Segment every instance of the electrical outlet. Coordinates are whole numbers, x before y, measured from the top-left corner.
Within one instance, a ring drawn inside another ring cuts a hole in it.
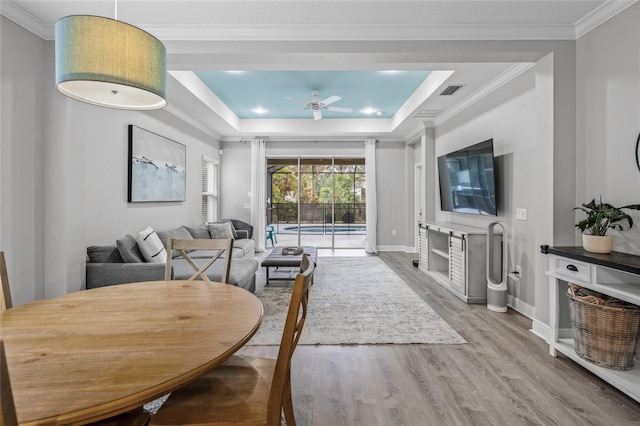
[[[519,220],[527,220],[527,209],[523,208],[516,208],[516,219]]]
[[[394,230],[396,229],[392,230],[392,236],[396,236],[396,230]]]

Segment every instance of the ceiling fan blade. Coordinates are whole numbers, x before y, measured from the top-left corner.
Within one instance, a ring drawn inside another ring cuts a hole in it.
[[[347,113],[351,113],[352,111],[352,109],[350,108],[338,107],[329,107],[325,110],[332,111]]]
[[[340,96],[336,96],[334,95],[320,102],[321,104],[325,105],[325,106],[338,101],[342,98]]]
[[[313,112],[314,120],[318,120],[322,119],[322,114],[320,110],[313,110]]]

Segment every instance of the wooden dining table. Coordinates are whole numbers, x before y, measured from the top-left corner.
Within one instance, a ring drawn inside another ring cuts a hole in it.
[[[256,296],[238,287],[219,283],[209,284],[199,281],[155,281],[105,287],[72,293],[56,298],[41,300],[0,312],[0,337],[4,341],[10,378],[19,424],[24,425],[82,424],[102,419],[133,409],[162,396],[212,370],[245,344],[257,331],[263,316],[263,306]]]

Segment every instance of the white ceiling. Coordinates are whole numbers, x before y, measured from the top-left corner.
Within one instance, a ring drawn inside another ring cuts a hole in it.
[[[167,48],[169,111],[213,135],[229,139],[254,136],[279,137],[359,137],[363,135],[389,139],[405,138],[421,126],[438,124],[468,104],[526,69],[530,65],[492,58],[463,61],[439,52],[435,63],[427,54],[432,40],[574,40],[638,0],[501,0],[497,1],[477,0],[388,0],[274,0],[117,0],[117,19],[138,26],[162,40]],[[193,74],[192,70],[269,70],[273,71],[388,70],[394,69],[454,72],[423,93],[410,98],[394,118],[373,122],[368,119],[314,120],[240,120]],[[45,39],[53,40],[55,21],[66,15],[89,14],[114,18],[115,0],[1,0],[0,10],[3,15]],[[449,84],[466,84],[465,89],[447,98],[436,95]]]

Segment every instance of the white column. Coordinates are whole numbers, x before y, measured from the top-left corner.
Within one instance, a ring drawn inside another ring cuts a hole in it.
[[[265,196],[266,168],[266,164],[265,141],[261,139],[254,139],[251,143],[252,178],[251,183],[251,221],[254,228],[253,237],[256,243],[256,252],[264,252],[266,244],[265,240],[266,200]]]
[[[366,200],[366,220],[367,224],[366,253],[377,253],[377,199],[376,176],[376,157],[375,152],[376,144],[376,140],[372,139],[365,139],[365,171],[366,175],[365,179],[367,199]]]

